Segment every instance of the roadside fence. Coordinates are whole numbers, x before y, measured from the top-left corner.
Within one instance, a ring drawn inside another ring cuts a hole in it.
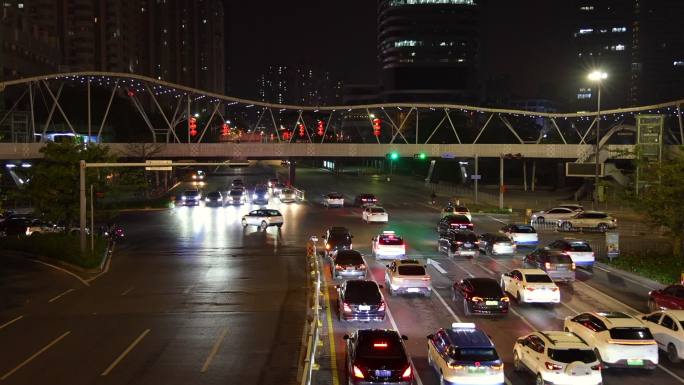
[[[300,365],[300,385],[311,385],[313,370],[318,369],[318,364],[316,363],[317,351],[320,339],[320,330],[322,326],[322,322],[320,317],[321,303],[321,279],[319,259],[316,244],[319,240],[314,236],[307,241],[307,265],[309,272],[308,286],[309,290],[307,297],[307,322],[305,328],[305,353],[303,361]]]

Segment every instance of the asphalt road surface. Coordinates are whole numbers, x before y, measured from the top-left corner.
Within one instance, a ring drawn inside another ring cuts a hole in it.
[[[382,283],[385,263],[370,258],[370,238],[387,228],[405,236],[411,256],[435,259],[443,272],[429,266],[436,293],[430,298],[385,295],[391,317],[383,323],[340,323],[330,306],[332,331],[324,321],[324,344],[315,376],[315,384],[345,384],[343,334],[357,328],[396,328],[410,339],[406,342],[416,369],[418,384],[438,384],[436,373],[427,366],[425,336],[456,321],[474,321],[492,337],[505,362],[507,382],[517,385],[534,383],[532,377],[512,372],[512,346],[516,338],[534,329],[559,330],[564,317],[588,310],[617,310],[632,313],[645,311],[647,287],[602,269],[579,273],[580,282],[562,288],[563,305],[555,307],[521,306],[512,301],[512,313],[501,319],[466,318],[460,305],[452,303],[450,287],[453,282],[468,276],[498,277],[500,273],[521,265],[521,256],[453,260],[437,254],[435,227],[439,217],[438,210],[427,204],[427,196],[418,184],[387,183],[379,178],[336,176],[315,169],[298,171],[298,185],[307,191],[307,201],[299,204],[282,204],[273,200],[268,206],[282,210],[286,221],[281,230],[270,228],[265,231],[240,226],[240,216],[252,206],[216,208],[200,207],[123,214],[120,222],[126,230],[127,238],[117,249],[109,270],[87,286],[72,277],[18,259],[0,266],[2,308],[0,312],[0,383],[19,384],[295,384],[305,316],[305,240],[311,235],[321,235],[326,227],[336,225],[348,226],[354,235],[355,247],[366,254],[375,280]],[[324,209],[316,200],[321,194],[337,190],[349,198],[360,192],[374,192],[390,213],[389,225],[369,225],[362,222],[360,208]],[[652,372],[605,370],[604,384],[684,384],[684,366],[670,364],[661,356],[662,367]],[[505,216],[475,215],[474,220],[477,232],[496,231],[506,220]],[[275,171],[266,167],[243,169],[248,186],[272,177]],[[206,190],[229,184],[233,175],[210,176]],[[336,295],[328,270],[324,268],[327,296],[333,302]],[[551,231],[541,234],[542,243],[559,236]]]

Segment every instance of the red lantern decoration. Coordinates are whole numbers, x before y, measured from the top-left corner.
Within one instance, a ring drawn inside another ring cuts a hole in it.
[[[324,121],[320,120],[318,120],[317,128],[317,132],[318,136],[323,136],[324,134]]]
[[[193,137],[197,135],[197,120],[195,117],[191,117],[188,121],[189,129],[189,133],[191,137]]]
[[[223,125],[222,123],[222,127],[221,134],[222,136],[226,136],[230,134],[230,130],[231,130],[230,126],[226,123],[224,123]]]
[[[127,94],[129,97],[133,97],[135,96],[135,92],[131,90],[129,90],[128,89]]]
[[[298,128],[299,126],[299,135],[300,137],[304,137],[305,133],[305,127],[303,123],[299,123]]]
[[[379,137],[381,133],[381,119],[377,118],[375,118],[372,120],[373,128],[373,135],[377,137]]]
[[[283,139],[286,140],[290,140],[291,136],[289,131],[284,131],[283,134]]]

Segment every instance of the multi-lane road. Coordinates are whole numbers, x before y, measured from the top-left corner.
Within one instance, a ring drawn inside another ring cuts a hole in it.
[[[650,288],[609,271],[579,272],[580,283],[562,289],[563,304],[555,307],[520,306],[512,300],[512,313],[502,319],[469,318],[451,299],[450,287],[454,281],[470,276],[498,277],[500,273],[521,265],[520,256],[455,260],[437,255],[435,226],[440,214],[427,203],[427,195],[420,184],[360,177],[342,177],[312,170],[299,172],[298,183],[307,192],[308,202],[296,204],[269,203],[284,213],[285,226],[264,231],[240,226],[240,216],[251,206],[214,208],[198,207],[122,214],[120,222],[126,230],[127,238],[116,250],[108,271],[87,284],[58,270],[18,258],[4,258],[0,268],[0,382],[15,384],[294,384],[302,346],[306,293],[305,242],[310,235],[321,235],[326,227],[336,225],[347,226],[354,235],[354,247],[369,255],[371,237],[386,228],[406,236],[411,256],[435,259],[441,268],[429,267],[435,291],[431,298],[384,295],[391,315],[384,323],[340,323],[328,301],[324,313],[330,309],[332,330],[323,322],[324,343],[314,383],[337,385],[344,382],[344,334],[353,329],[372,327],[395,328],[410,338],[406,343],[415,365],[418,384],[437,384],[437,375],[427,366],[425,336],[456,321],[474,321],[492,337],[506,365],[506,378],[512,384],[531,384],[533,378],[512,372],[512,345],[517,337],[535,329],[560,329],[564,317],[588,310],[616,310],[632,313],[645,311],[645,296]],[[362,222],[360,208],[326,209],[316,202],[321,194],[337,190],[349,198],[360,192],[374,192],[390,213],[389,225],[369,225]],[[661,356],[662,366],[652,373],[605,370],[605,384],[684,384],[684,366],[670,364]],[[476,232],[495,231],[507,220],[505,216],[474,215]],[[249,168],[244,177],[248,185],[267,180],[275,171],[268,168]],[[374,279],[382,283],[385,264],[368,257]],[[231,176],[210,176],[208,189],[229,184]],[[334,283],[324,268],[327,298],[334,302]],[[557,233],[541,233],[542,243],[556,237]]]

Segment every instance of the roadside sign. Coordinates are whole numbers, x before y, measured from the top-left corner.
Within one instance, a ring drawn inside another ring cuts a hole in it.
[[[616,231],[605,232],[607,252],[607,257],[611,260],[619,256],[619,233]]]
[[[446,152],[448,153],[443,153],[441,154],[441,158],[448,159],[455,159],[456,157],[457,156],[453,153],[452,153]]]
[[[146,160],[145,164],[150,165],[145,167],[146,170],[151,171],[171,171],[172,169],[172,160]]]
[[[471,174],[471,179],[474,180],[481,180],[481,175],[477,175],[473,174],[472,176]]]

